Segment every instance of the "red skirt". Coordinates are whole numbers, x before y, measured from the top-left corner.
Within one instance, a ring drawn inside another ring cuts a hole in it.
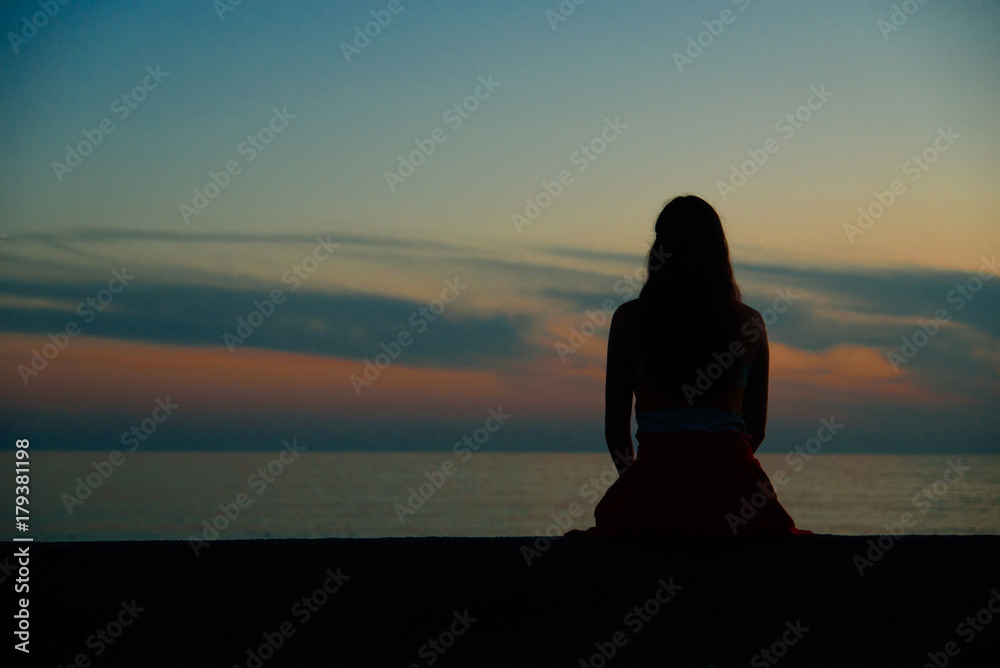
[[[796,528],[793,520],[779,502],[772,484],[752,452],[748,435],[731,430],[650,433],[637,435],[639,446],[637,458],[610,487],[595,509],[596,526],[585,531],[573,530],[566,535],[641,537],[696,536],[721,539],[740,539],[771,535],[812,535],[811,531]]]

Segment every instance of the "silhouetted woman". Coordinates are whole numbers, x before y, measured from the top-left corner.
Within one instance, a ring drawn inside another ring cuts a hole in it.
[[[655,222],[656,237],[647,260],[648,278],[637,299],[622,304],[614,314],[609,332],[606,383],[605,439],[620,475],[595,509],[596,526],[585,533],[593,535],[715,536],[722,538],[804,534],[780,504],[773,487],[754,455],[764,438],[768,395],[768,345],[764,322],[757,311],[742,303],[720,217],[706,201],[692,195],[670,200]],[[633,393],[637,425],[638,457],[634,456],[630,431]]]

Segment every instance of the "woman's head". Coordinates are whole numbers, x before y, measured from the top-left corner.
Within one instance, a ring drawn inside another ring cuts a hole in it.
[[[640,295],[644,358],[654,375],[673,385],[684,384],[700,365],[709,363],[712,353],[727,349],[738,333],[741,293],[734,276],[728,245],[720,218],[712,206],[699,197],[689,195],[674,198],[664,207],[655,224],[656,235],[647,260],[648,277]]]
[[[706,297],[714,295],[740,301],[740,290],[735,281],[728,245],[720,218],[712,206],[696,195],[678,196],[668,202],[659,215],[654,228],[656,236],[651,248],[647,262],[648,277],[647,284],[670,283],[675,287],[687,287],[682,293]]]

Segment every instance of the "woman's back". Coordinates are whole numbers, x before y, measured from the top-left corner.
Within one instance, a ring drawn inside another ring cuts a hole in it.
[[[615,315],[615,334],[609,341],[608,365],[628,365],[628,373],[619,373],[609,368],[611,375],[628,376],[635,399],[635,413],[638,430],[636,435],[669,431],[700,431],[733,430],[752,434],[755,449],[762,439],[766,413],[767,347],[766,330],[758,312],[743,304],[742,320],[736,334],[727,345],[716,351],[683,383],[664,384],[652,370],[653,365],[643,360],[643,340],[638,329],[640,304],[637,299],[620,306]],[[664,356],[668,361],[690,354],[685,350],[667,350]],[[748,426],[748,422],[753,425],[754,432]]]

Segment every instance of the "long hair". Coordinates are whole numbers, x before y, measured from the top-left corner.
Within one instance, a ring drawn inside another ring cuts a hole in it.
[[[644,366],[654,383],[664,388],[679,389],[685,384],[693,384],[698,370],[704,369],[715,360],[713,354],[726,352],[739,333],[741,314],[741,291],[735,279],[728,245],[720,218],[711,205],[697,196],[678,196],[665,205],[655,224],[655,238],[647,258],[647,280],[639,295],[640,309],[639,323],[641,352]],[[733,364],[722,377],[727,378],[739,365]]]

